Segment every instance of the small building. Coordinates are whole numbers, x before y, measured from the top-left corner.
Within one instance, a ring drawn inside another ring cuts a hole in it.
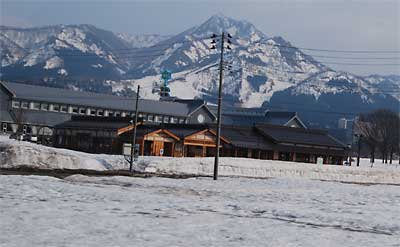
[[[223,125],[221,130],[220,151],[221,156],[230,157],[242,157],[260,159],[267,159],[302,162],[316,163],[318,157],[323,158],[323,162],[327,164],[341,164],[348,154],[346,145],[337,140],[324,131],[265,124],[258,124],[253,126]],[[140,122],[137,127],[136,143],[140,145],[139,153],[144,156],[198,157],[214,157],[216,145],[216,129],[214,124],[159,124]],[[73,117],[70,121],[57,125],[55,133],[55,146],[95,153],[122,154],[123,143],[132,143],[133,126],[130,122],[130,118],[112,118],[102,121],[97,117]]]

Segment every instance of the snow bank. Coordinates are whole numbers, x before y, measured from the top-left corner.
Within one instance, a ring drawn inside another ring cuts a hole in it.
[[[371,168],[367,166],[355,167],[328,165],[320,165],[304,163],[298,163],[282,161],[262,160],[242,158],[221,158],[219,166],[219,174],[223,176],[238,176],[259,178],[282,177],[289,177],[313,179],[346,182],[369,183],[381,183],[400,184],[400,166],[396,165],[388,166],[384,167],[380,166]],[[176,173],[202,175],[212,175],[214,158],[168,158],[144,157],[140,162],[140,169],[144,167],[144,171],[162,173]]]
[[[25,166],[44,169],[83,169],[100,170],[119,169],[125,166],[125,162],[121,156],[101,155],[96,155],[64,149],[59,149],[22,141],[12,140],[5,136],[0,136],[0,168],[9,168]]]
[[[222,176],[235,176],[261,178],[284,177],[302,178],[333,181],[363,183],[377,183],[400,184],[400,165],[377,164],[372,168],[366,159],[363,159],[360,167],[355,167],[327,165],[321,165],[280,161],[250,159],[242,158],[220,158],[219,174]],[[122,156],[118,155],[91,154],[63,149],[48,147],[26,142],[21,142],[14,140],[10,140],[5,137],[0,137],[0,168],[6,168],[26,166],[49,169],[53,168],[107,170],[128,169],[129,165]],[[141,157],[135,166],[136,170],[141,172],[158,173],[203,175],[210,176],[213,174],[213,158],[183,158],[161,157]]]

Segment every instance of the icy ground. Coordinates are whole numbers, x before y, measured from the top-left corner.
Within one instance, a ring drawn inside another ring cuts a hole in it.
[[[384,185],[360,185],[302,179],[285,178],[269,179],[223,178],[215,182],[209,178],[187,179],[112,177],[88,177],[80,175],[75,175],[62,180],[50,177],[28,176],[0,176],[0,246],[14,247],[35,246],[180,246],[309,246],[394,246],[400,246],[400,190],[398,186]]]
[[[363,159],[360,167],[351,166],[321,165],[268,160],[263,160],[239,158],[220,158],[219,174],[222,176],[233,176],[263,178],[279,177],[302,178],[322,180],[361,183],[396,184],[400,185],[400,166],[396,160],[393,165],[383,164],[378,160],[372,168],[367,159]],[[63,149],[48,147],[26,142],[21,142],[0,136],[0,168],[8,168],[26,166],[49,169],[59,168],[76,169],[110,170],[121,169],[128,170],[129,165],[121,155],[91,154]],[[206,175],[213,175],[213,158],[180,158],[158,157],[140,157],[140,161],[135,165],[135,169],[142,172],[177,174]]]

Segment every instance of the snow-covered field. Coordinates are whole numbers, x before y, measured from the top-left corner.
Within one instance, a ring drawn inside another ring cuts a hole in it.
[[[400,167],[397,160],[393,165],[385,164],[381,164],[378,160],[372,168],[367,159],[363,159],[360,167],[356,167],[324,165],[278,161],[237,158],[220,158],[219,174],[222,176],[233,176],[263,178],[280,177],[288,177],[359,183],[373,183],[400,184]],[[91,154],[62,149],[47,147],[31,143],[10,140],[5,137],[0,137],[0,168],[7,168],[23,166],[42,168],[90,169],[97,170],[128,169],[128,163],[124,160],[123,156],[117,155]],[[213,158],[180,158],[158,157],[140,157],[140,161],[135,165],[135,169],[139,171],[146,172],[176,174],[212,175],[213,171]]]
[[[400,246],[400,191],[398,186],[382,185],[366,186],[362,185],[289,178],[261,179],[237,178],[222,178],[214,182],[211,178],[173,179],[160,178],[104,177],[88,177],[80,175],[75,175],[62,180],[50,177],[30,176],[0,176],[0,246],[14,247],[33,246],[192,246],[354,246]]]
[[[378,163],[371,168],[367,160],[362,160],[361,167],[328,166],[265,160],[222,158],[219,171],[222,176],[217,182],[209,178],[171,179],[155,177],[149,178],[119,177],[91,177],[75,175],[62,179],[40,176],[0,176],[0,246],[165,246],[371,246],[400,246],[400,182],[400,167],[396,165],[385,165]],[[121,156],[91,154],[21,142],[0,137],[0,168],[27,166],[42,168],[94,169],[98,170],[127,169],[128,165]],[[170,158],[142,157],[135,169],[148,172],[207,175],[212,174],[213,158]],[[376,185],[364,185],[355,183],[373,183]]]

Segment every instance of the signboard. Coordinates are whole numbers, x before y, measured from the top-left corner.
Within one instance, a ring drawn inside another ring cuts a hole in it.
[[[164,153],[164,149],[160,149],[160,155],[162,156]]]
[[[321,164],[322,166],[323,162],[323,158],[322,157],[318,157],[317,160],[317,164]]]
[[[126,156],[131,156],[131,144],[129,143],[124,143],[123,146],[123,155]],[[139,156],[140,144],[135,144],[134,149],[134,161],[137,161]]]
[[[129,143],[124,143],[123,146],[123,155],[130,156],[131,154],[131,144]]]

